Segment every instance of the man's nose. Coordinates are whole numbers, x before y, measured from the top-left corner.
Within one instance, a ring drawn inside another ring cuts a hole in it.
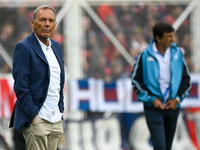
[[[45,23],[45,25],[50,25],[50,21],[48,20],[46,20]]]
[[[175,40],[175,36],[172,36],[171,39],[172,42],[176,41]]]

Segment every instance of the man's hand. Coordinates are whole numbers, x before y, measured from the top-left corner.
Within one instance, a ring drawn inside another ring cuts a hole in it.
[[[173,100],[169,100],[165,105],[166,106],[164,106],[166,110],[171,110],[169,109],[174,110],[176,109],[176,107],[177,103],[178,105],[178,101],[175,99],[171,99]]]
[[[37,114],[31,122],[31,125],[33,123],[36,118],[38,114]]]
[[[160,99],[156,98],[153,102],[154,109],[155,108],[164,110],[162,109],[165,109],[165,107],[162,103]]]

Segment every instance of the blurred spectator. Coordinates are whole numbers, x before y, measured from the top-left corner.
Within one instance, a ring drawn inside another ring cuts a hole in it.
[[[30,31],[32,30],[30,22],[27,15],[28,15],[28,7],[25,7],[21,6],[23,7],[18,7],[16,11],[17,13],[17,17],[16,15],[17,19],[16,18],[17,22],[18,27],[19,25],[19,30],[25,31],[23,30]],[[24,28],[21,28],[22,27]]]
[[[164,21],[167,22],[172,25],[174,22],[175,24],[176,19],[178,19],[178,18],[181,14],[183,11],[183,7],[181,5],[177,5],[173,7],[171,7],[169,8],[169,12],[167,16],[166,16]],[[185,33],[188,32],[189,32],[189,22],[188,18],[186,18],[177,31],[178,38],[181,42],[182,40],[182,39]]]
[[[183,37],[183,39],[180,44],[184,49],[185,50],[184,53],[185,58],[186,57],[190,57],[191,55],[191,49],[190,51],[191,47],[190,36],[189,34],[185,34]]]
[[[57,26],[51,37],[51,38],[59,43],[60,43],[61,46],[63,51],[64,51],[63,48],[64,44],[63,46],[64,39],[63,35],[62,35],[60,26]]]
[[[146,18],[147,13],[146,15],[145,9],[145,5],[141,4],[142,5],[134,5],[131,7],[131,11],[132,13],[133,19],[137,24],[137,26],[144,27],[145,23],[144,25],[144,20],[148,20]]]
[[[106,24],[108,28],[109,28],[112,33],[118,32],[117,31],[122,29],[122,28],[117,17],[115,15],[111,15],[107,17],[106,20]]]
[[[179,45],[179,40],[177,34],[175,32],[174,37],[174,42],[178,44],[176,45]]]
[[[147,5],[145,11],[146,9],[146,17],[148,21],[154,20],[158,20],[162,21],[163,19],[164,17],[165,19],[166,13],[166,5],[162,4],[163,5]]]
[[[2,28],[5,23],[5,22],[12,21],[13,21],[16,15],[16,9],[12,7],[0,7],[0,13],[1,11],[0,16],[0,22],[1,20],[0,26],[0,30]]]
[[[190,35],[189,34],[185,34],[183,37],[181,42],[180,45],[184,50],[184,57],[187,63],[188,67],[191,73],[192,72],[194,71],[194,66],[191,60],[191,54],[192,56],[191,52],[192,54],[191,50],[192,48],[190,39]]]
[[[89,60],[87,58],[83,60],[83,69],[84,77],[86,78],[91,76],[91,72]]]
[[[16,40],[14,35],[15,27],[13,23],[8,21],[9,22],[4,23],[4,24],[0,32],[0,43],[4,49],[9,55],[12,58],[14,50]],[[1,59],[2,64],[0,64],[1,66],[1,73],[7,73],[11,71],[9,65],[4,61],[2,61],[3,58],[1,58]]]
[[[104,4],[100,5],[97,9],[97,14],[98,14],[100,18],[110,30],[111,32],[115,33],[116,31],[121,29],[122,28],[116,15],[114,10],[111,6]]]
[[[146,25],[143,29],[143,34],[146,42],[149,43],[150,43],[153,36],[151,31],[153,27],[157,22],[153,17],[150,21],[149,19]]]
[[[83,46],[85,50],[91,51],[90,50],[91,48],[94,42],[95,41],[91,41],[91,39],[92,35],[96,35],[96,32],[92,29],[91,25],[91,21],[89,17],[85,16],[82,18],[82,28],[84,33],[83,37],[83,41],[85,42]],[[95,38],[97,38],[96,36]]]
[[[132,8],[128,5],[121,5],[123,6],[119,7],[118,13],[118,17],[124,33],[125,36],[126,34],[125,39],[126,37],[127,46],[130,47],[130,41],[129,39],[131,38],[131,34],[134,29],[137,25],[136,19],[135,21],[133,18],[134,15],[132,13],[130,8]]]
[[[26,38],[29,34],[30,35],[31,32],[30,32],[26,30],[24,30],[24,31],[20,33],[20,35],[17,40],[16,42],[19,42]]]
[[[107,82],[112,82],[112,71],[110,67],[108,67],[104,69],[104,81]]]
[[[94,33],[96,32],[91,32],[89,36],[90,48],[90,52],[91,56],[90,60],[91,68],[92,72],[95,68],[97,68],[99,64],[98,63],[100,59],[101,54],[102,56],[102,51],[99,44],[97,37],[98,36]]]
[[[141,28],[138,27],[135,32],[132,36],[131,38],[131,42],[130,55],[134,58],[132,59],[136,60],[139,53],[143,50],[148,47],[148,43],[145,41],[143,36],[141,32]]]
[[[0,42],[2,45],[6,50],[11,57],[13,54],[14,48],[16,40],[14,36],[15,27],[13,23],[11,22],[6,22],[3,26],[1,31],[0,34]]]
[[[180,16],[183,11],[183,10],[182,6],[178,5],[177,5],[173,7],[172,7],[169,8],[168,6],[169,12],[167,16],[166,14],[165,21],[171,24],[173,24],[179,16]],[[188,20],[186,19],[183,24],[184,25],[188,25]]]
[[[62,45],[63,44],[63,40],[64,40],[63,36],[60,32],[58,28],[56,28],[56,29],[52,35],[52,37],[51,38],[56,41]]]
[[[103,53],[106,57],[109,64],[112,60],[120,58],[122,59],[122,55],[120,51],[114,46],[108,38],[108,37],[105,36],[103,41],[104,43]],[[127,45],[124,33],[122,32],[124,31],[119,30],[114,34],[116,38],[122,45],[126,50],[127,46]]]
[[[113,7],[111,7],[106,4],[103,4],[99,6],[97,10],[98,15],[103,22],[106,23],[106,21],[108,17],[109,16],[113,16],[114,14],[114,10],[111,8]]]
[[[125,77],[124,70],[123,61],[120,59],[116,59],[112,61],[111,64],[112,75],[110,76],[112,76],[112,80],[114,81],[118,79],[128,78],[127,77],[126,75]]]
[[[87,59],[84,64],[86,73],[87,75],[91,75],[94,70],[98,67],[98,63],[102,52],[101,51],[100,44],[99,46],[98,38],[95,31],[91,28],[91,19],[86,16],[85,15],[82,19],[82,27],[84,32],[83,39],[84,37],[83,41],[85,41],[84,46],[83,46],[85,50],[84,49],[85,59]]]
[[[125,42],[127,42],[124,34],[122,30],[120,30],[116,32],[115,35],[116,38],[119,42],[124,48],[125,49],[127,49],[127,43]],[[119,58],[123,59],[121,52],[117,49],[118,48],[113,45],[113,50],[112,59],[118,59]]]
[[[107,63],[106,59],[104,55],[100,55],[99,58],[98,64],[96,68],[95,67],[92,73],[92,76],[95,78],[104,79],[105,75],[104,73],[108,73],[104,71],[106,70],[105,69],[107,68]]]

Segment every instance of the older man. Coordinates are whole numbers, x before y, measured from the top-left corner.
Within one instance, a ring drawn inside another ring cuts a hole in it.
[[[64,66],[61,47],[58,42],[54,41],[49,38],[55,30],[56,22],[56,12],[54,8],[50,6],[46,5],[42,5],[35,9],[31,23],[34,32],[32,34],[16,45],[14,54],[13,59],[13,67],[14,89],[17,99],[13,113],[11,118],[10,127],[13,127],[18,130],[23,129],[23,132],[26,143],[27,150],[56,150],[63,133],[62,114],[64,110],[63,96],[64,76]]]

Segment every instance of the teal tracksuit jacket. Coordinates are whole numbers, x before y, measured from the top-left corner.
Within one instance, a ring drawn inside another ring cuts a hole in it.
[[[141,52],[134,67],[132,77],[132,82],[133,88],[137,95],[139,101],[142,101],[145,105],[150,106],[152,106],[152,104],[156,97],[159,98],[164,104],[164,98],[161,91],[159,83],[159,65],[152,48],[152,44],[156,41],[152,40],[148,48]],[[179,97],[181,101],[189,94],[189,90],[191,86],[190,80],[190,76],[187,65],[185,61],[182,53],[175,43],[173,43],[170,49],[171,51],[171,62],[170,60],[171,76],[170,91],[170,95],[167,101],[177,97]],[[180,107],[180,104],[178,104],[177,107]]]

